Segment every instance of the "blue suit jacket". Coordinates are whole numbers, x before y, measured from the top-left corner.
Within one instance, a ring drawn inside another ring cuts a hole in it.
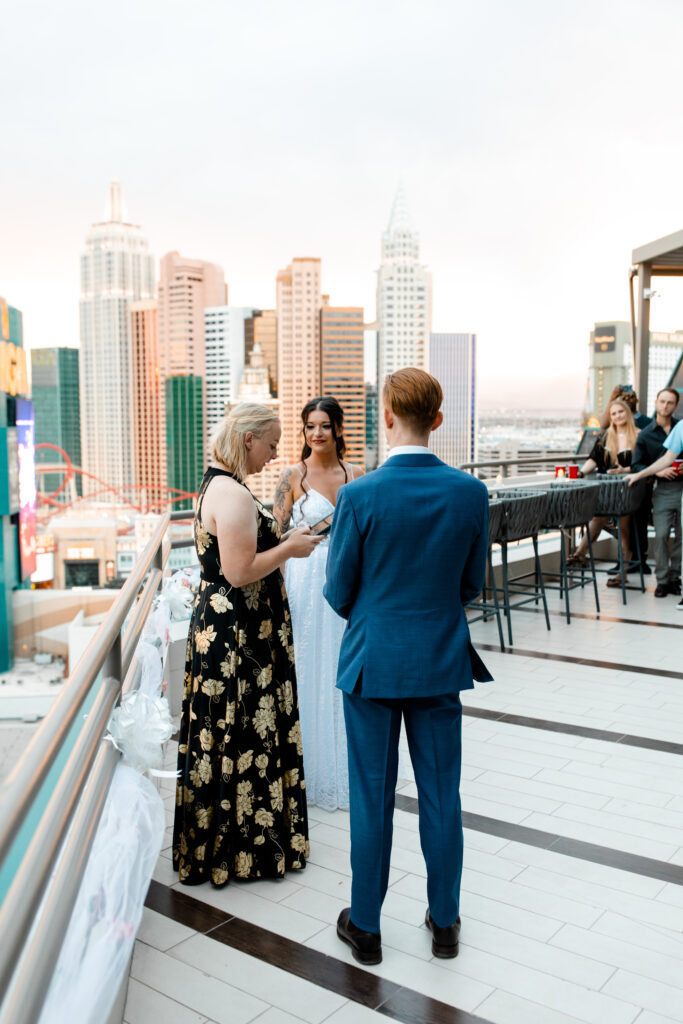
[[[373,472],[346,485],[340,492],[332,527],[324,594],[331,607],[349,621],[342,640],[337,687],[351,693],[362,676],[361,695],[378,699],[428,697],[473,688],[473,677],[481,682],[492,678],[471,644],[463,605],[478,595],[484,584],[488,545],[488,493],[485,486],[470,475],[446,465],[431,453],[395,455]]]

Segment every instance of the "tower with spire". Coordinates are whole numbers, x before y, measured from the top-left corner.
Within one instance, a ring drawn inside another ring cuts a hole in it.
[[[377,292],[378,350],[378,388],[380,396],[383,382],[387,374],[408,366],[429,370],[429,338],[431,327],[431,310],[432,288],[431,275],[419,259],[419,236],[410,219],[403,186],[400,182],[394,201],[388,226],[382,237],[382,261],[378,271]],[[388,453],[381,422],[380,410],[379,461],[383,461]]]
[[[127,222],[120,183],[114,180],[110,185],[107,218],[91,226],[81,258],[80,343],[81,444],[83,468],[110,486],[120,489],[136,484],[133,445],[133,372],[131,356],[131,302],[154,299],[155,289],[154,261],[140,226]],[[100,486],[91,481],[84,483],[85,492],[98,490]]]

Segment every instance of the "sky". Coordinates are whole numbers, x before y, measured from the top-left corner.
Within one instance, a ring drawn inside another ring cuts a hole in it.
[[[115,5],[64,1],[57,5],[15,2],[4,10],[0,91],[0,294],[24,312],[26,346],[78,345],[79,256],[90,224],[104,217],[109,180],[120,179],[130,219],[142,226],[157,259],[171,249],[224,266],[232,305],[274,306],[276,272],[295,256],[321,256],[324,288],[335,304],[362,305],[373,320],[381,238],[399,181],[403,181],[412,220],[420,233],[422,260],[434,274],[433,330],[477,333],[481,394],[488,402],[581,405],[585,388],[589,333],[595,321],[629,319],[628,272],[633,248],[682,228],[683,109],[680,81],[683,6],[679,0],[577,0],[569,5],[537,0],[343,0],[240,0],[119,0]],[[683,329],[683,286],[665,278],[652,305],[653,329]]]

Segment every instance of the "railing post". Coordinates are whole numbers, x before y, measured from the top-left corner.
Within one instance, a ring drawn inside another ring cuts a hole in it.
[[[112,677],[118,681],[122,681],[122,642],[121,633],[119,632],[109,652],[104,661],[102,668],[102,678],[107,678]]]

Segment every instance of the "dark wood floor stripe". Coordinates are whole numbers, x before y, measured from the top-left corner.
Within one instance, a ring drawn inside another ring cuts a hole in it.
[[[655,750],[662,752],[683,755],[683,744],[577,725],[519,715],[504,713],[485,708],[463,706],[463,714],[467,716],[527,727],[545,731],[574,735],[624,745]]]
[[[612,662],[578,657],[549,652],[543,652],[512,647],[507,647],[501,651],[500,645],[475,642],[474,645],[477,650],[489,651],[509,655],[561,662],[589,667],[595,667],[675,679],[683,679],[683,672],[678,672],[624,663]]]
[[[612,848],[604,847],[552,833],[488,817],[463,810],[463,824],[466,828],[508,839],[512,841],[567,855],[579,859],[601,864],[643,876],[649,877],[683,886],[683,867],[678,865],[632,854]],[[413,814],[418,814],[418,799],[401,793],[396,793],[395,807]]]
[[[334,958],[259,926],[219,910],[189,895],[152,880],[145,905],[154,911],[204,934],[209,938],[229,946],[352,1001],[405,1024],[490,1024],[482,1018],[383,978],[378,974]],[[453,975],[454,992],[457,992],[457,977]],[[425,944],[430,941],[425,929]]]
[[[617,623],[634,624],[649,627],[676,629],[683,630],[683,623],[669,623],[636,619],[616,616],[609,616],[602,613],[582,613],[571,611],[571,618],[576,618]],[[518,610],[530,613],[543,614],[543,609],[534,607],[523,606]],[[549,614],[565,618],[565,612],[558,610],[549,610]]]

